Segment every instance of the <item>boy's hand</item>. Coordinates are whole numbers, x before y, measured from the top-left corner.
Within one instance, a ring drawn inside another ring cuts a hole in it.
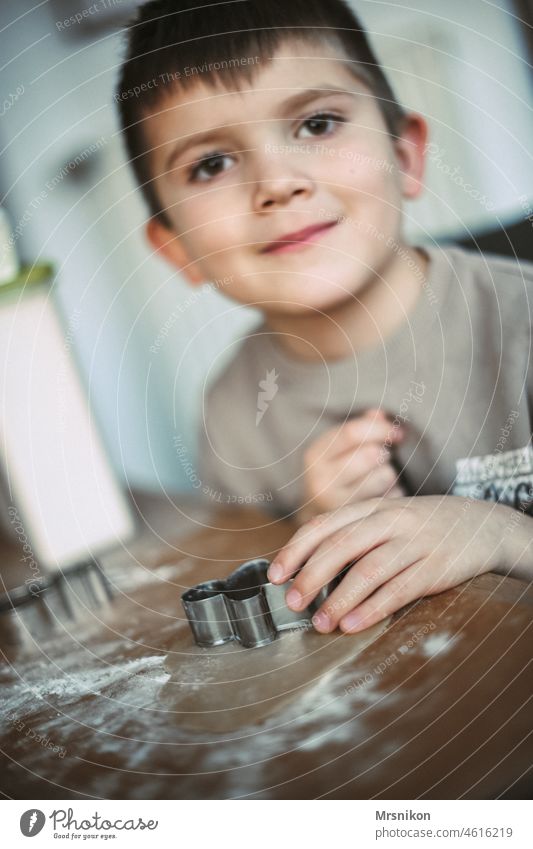
[[[307,607],[322,587],[333,579],[347,564],[356,561],[313,617],[313,623],[318,631],[328,633],[339,625],[343,631],[354,633],[375,624],[410,602],[426,595],[432,595],[453,587],[478,574],[488,571],[499,571],[506,574],[512,567],[516,576],[531,580],[533,576],[533,519],[509,507],[494,503],[460,497],[439,495],[394,499],[373,499],[315,517],[298,531],[272,562],[268,574],[272,583],[283,583],[302,567],[286,597],[288,606],[295,611]]]
[[[304,491],[303,506],[300,516],[304,521],[316,514],[335,509],[341,506],[379,496],[397,497],[406,494],[398,481],[398,474],[390,462],[390,450],[388,446],[398,444],[404,437],[403,429],[393,426],[382,410],[368,410],[364,415],[351,419],[340,426],[327,431],[308,448],[304,455]]]

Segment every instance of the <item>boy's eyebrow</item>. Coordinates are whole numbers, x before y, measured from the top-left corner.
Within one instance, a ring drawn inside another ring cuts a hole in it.
[[[322,86],[305,90],[290,97],[283,102],[278,114],[282,117],[286,117],[293,111],[320,97],[330,97],[341,94],[357,97],[358,91],[351,89],[347,89],[333,85],[326,84]],[[234,124],[228,124],[219,126],[205,132],[196,134],[188,137],[174,147],[167,160],[166,168],[170,169],[174,161],[189,148],[211,140],[223,134],[228,127]]]

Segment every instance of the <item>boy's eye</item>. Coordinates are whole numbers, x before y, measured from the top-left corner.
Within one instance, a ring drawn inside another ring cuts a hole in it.
[[[217,152],[213,152],[203,157],[194,164],[188,171],[188,182],[206,182],[224,171],[224,160],[231,159],[230,155]],[[331,113],[321,112],[313,115],[303,121],[300,126],[298,134],[303,128],[307,128],[312,136],[319,136],[324,135],[333,130],[337,124],[343,123],[346,119],[339,115]]]
[[[338,115],[330,113],[317,113],[304,120],[301,125],[300,129],[307,127],[312,135],[323,135],[335,128],[331,125],[342,123],[345,119]]]
[[[206,181],[214,177],[219,173],[224,170],[222,166],[224,159],[230,158],[227,154],[223,154],[216,152],[208,155],[199,160],[189,171],[189,180],[194,181]]]

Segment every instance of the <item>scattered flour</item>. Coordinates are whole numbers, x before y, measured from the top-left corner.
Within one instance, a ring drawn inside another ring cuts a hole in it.
[[[456,642],[457,637],[447,632],[431,634],[425,638],[421,645],[423,653],[428,657],[432,657],[442,651],[447,650]]]
[[[86,695],[101,695],[103,691],[121,686],[127,695],[130,691],[133,695],[139,683],[139,676],[147,677],[154,685],[161,685],[167,682],[170,676],[162,667],[167,656],[157,655],[130,660],[116,665],[105,664],[91,669],[63,669],[63,675],[44,679],[40,675],[38,681],[32,681],[30,675],[26,680],[23,669],[18,668],[19,681],[4,685],[3,709],[12,719],[41,712],[51,699],[55,708],[69,705]],[[59,669],[48,664],[48,670]],[[39,665],[46,665],[43,660]]]

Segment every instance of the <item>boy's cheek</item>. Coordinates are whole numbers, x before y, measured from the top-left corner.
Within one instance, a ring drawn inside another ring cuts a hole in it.
[[[371,157],[365,153],[359,153],[357,158],[342,163],[323,177],[325,187],[333,182],[337,185],[331,190],[333,194],[343,198],[343,213],[356,220],[361,215],[367,223],[371,219],[376,227],[387,230],[396,225],[397,212],[401,205],[401,196],[397,176],[393,171],[394,165],[387,160],[381,160],[375,156]]]
[[[179,231],[184,233],[189,248],[195,256],[201,256],[218,248],[227,248],[238,242],[245,216],[232,213],[236,208],[234,201],[223,192],[217,191],[210,196],[200,197],[180,202],[179,211],[176,215]],[[241,241],[249,241],[243,235]]]

